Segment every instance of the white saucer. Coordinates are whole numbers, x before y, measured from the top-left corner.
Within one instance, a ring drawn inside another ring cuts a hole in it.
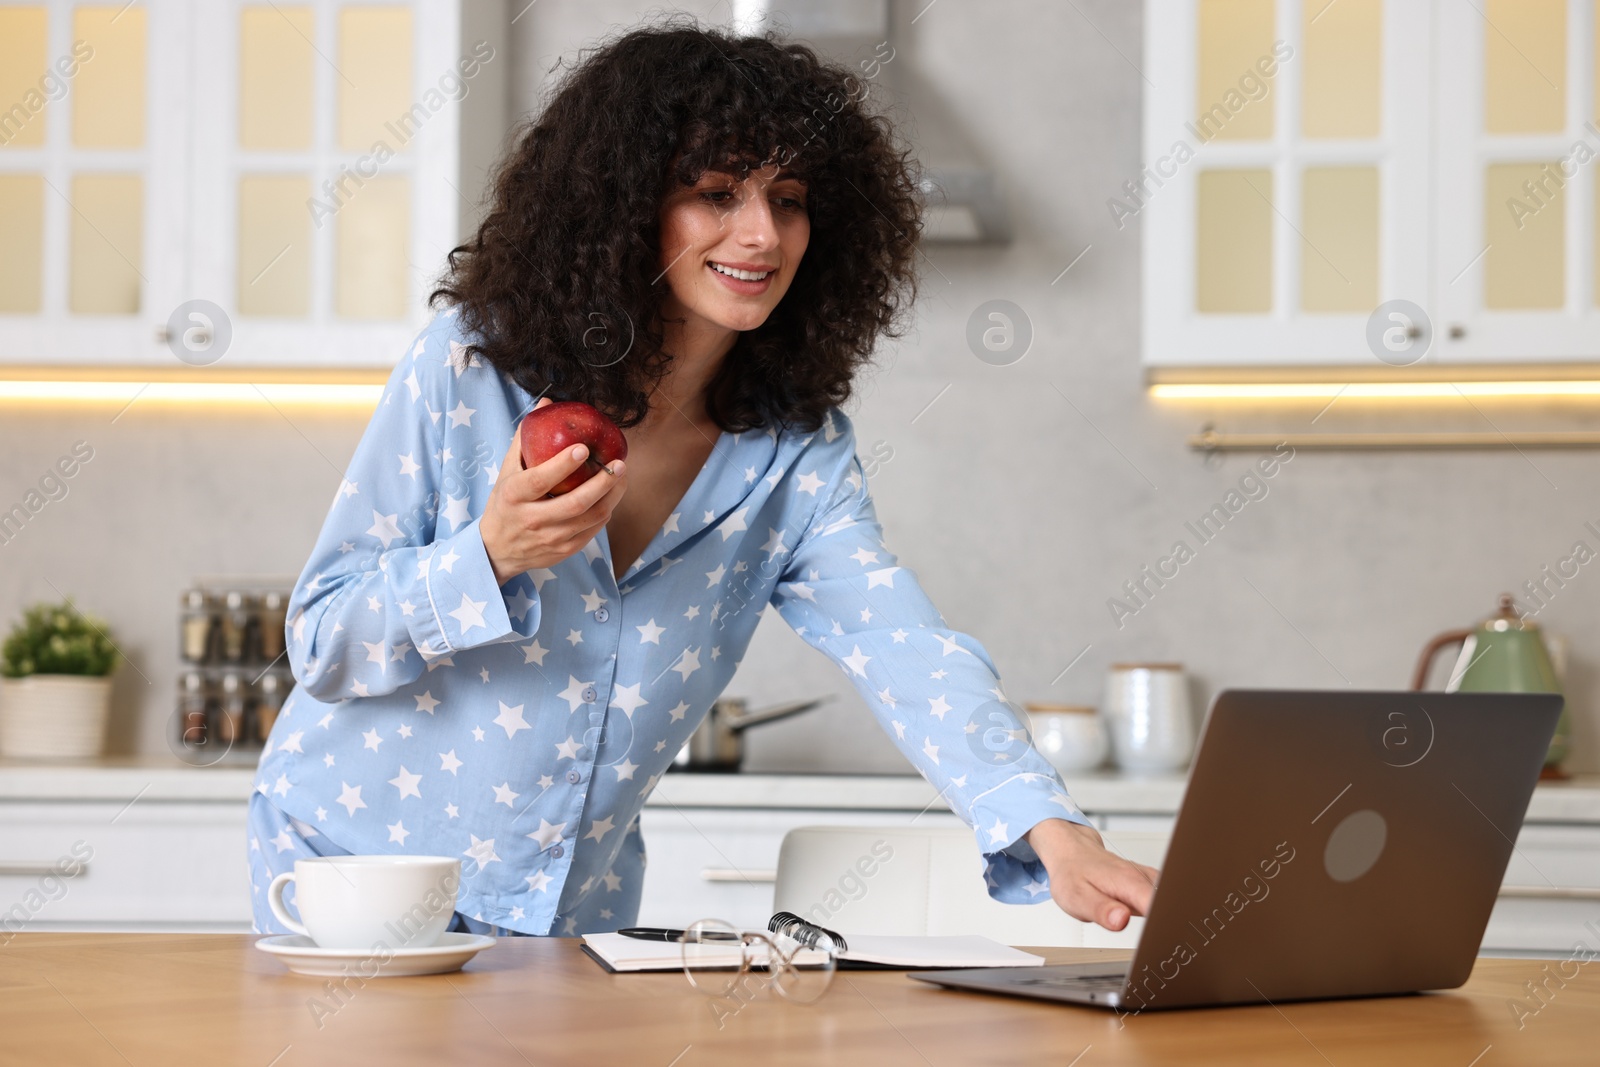
[[[494,945],[497,939],[490,936],[451,932],[444,932],[433,946],[390,950],[387,961],[369,949],[324,949],[304,935],[280,935],[264,937],[255,943],[255,947],[279,958],[294,972],[317,977],[356,977],[363,978],[413,976],[449,973],[458,970],[477,953]]]

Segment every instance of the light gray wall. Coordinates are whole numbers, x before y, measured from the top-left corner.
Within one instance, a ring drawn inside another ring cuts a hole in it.
[[[927,0],[896,5],[897,57],[1006,183],[1019,237],[1002,249],[928,247],[916,326],[905,340],[886,349],[852,409],[864,457],[879,442],[894,455],[870,480],[888,541],[953,625],[976,636],[993,655],[1012,699],[1098,703],[1107,665],[1129,659],[1181,660],[1192,670],[1197,707],[1223,686],[1403,687],[1420,646],[1436,631],[1471,623],[1582,539],[1600,548],[1582,524],[1600,517],[1592,492],[1594,458],[1581,453],[1300,454],[1136,615],[1116,625],[1105,602],[1161,555],[1244,474],[1253,457],[1201,458],[1183,440],[1207,421],[1239,431],[1594,427],[1580,408],[1451,404],[1376,407],[1340,400],[1311,425],[1320,407],[1160,404],[1145,396],[1138,363],[1139,226],[1116,230],[1105,203],[1139,168],[1140,92],[1163,74],[1141,68],[1141,8],[1125,1],[937,3],[908,25]],[[79,438],[93,443],[97,457],[13,544],[0,546],[0,616],[58,589],[111,618],[134,661],[116,683],[121,746],[163,752],[175,672],[174,597],[195,573],[298,573],[365,420],[334,415],[168,413],[138,403],[119,419],[89,409],[0,413],[0,505],[8,506]],[[761,628],[729,692],[761,703],[832,691],[843,696],[827,709],[751,732],[750,768],[906,772],[907,768],[839,672],[771,615]],[[540,0],[514,23],[513,113],[535,106],[550,66],[601,34],[660,7],[636,3]],[[1574,770],[1600,770],[1600,725],[1592,635],[1600,621],[1600,569],[1587,565],[1538,618],[1570,641],[1569,698],[1577,714]],[[1025,309],[1036,335],[1027,356],[1006,368],[980,363],[965,346],[966,320],[981,301],[1004,297]],[[914,93],[897,104],[908,123],[920,112]]]

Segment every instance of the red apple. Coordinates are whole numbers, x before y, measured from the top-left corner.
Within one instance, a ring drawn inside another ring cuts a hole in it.
[[[615,424],[604,414],[590,405],[577,401],[557,401],[534,410],[522,419],[519,434],[523,466],[531,468],[578,444],[586,444],[589,454],[582,465],[551,490],[551,495],[564,494],[576,488],[614,460],[625,459],[628,449],[626,438]]]

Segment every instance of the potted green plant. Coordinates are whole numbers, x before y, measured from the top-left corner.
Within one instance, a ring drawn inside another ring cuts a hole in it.
[[[0,646],[0,755],[19,758],[90,758],[101,754],[109,715],[111,676],[121,657],[102,620],[82,615],[70,600],[58,605],[39,603],[28,608]]]

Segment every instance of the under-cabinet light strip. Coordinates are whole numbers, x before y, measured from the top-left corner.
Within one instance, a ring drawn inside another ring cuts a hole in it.
[[[1320,382],[1288,383],[1160,383],[1149,386],[1150,396],[1160,399],[1298,399],[1366,398],[1411,399],[1476,397],[1576,397],[1600,396],[1600,380],[1510,380],[1506,381]]]
[[[0,402],[77,403],[128,403],[136,399],[141,403],[213,404],[220,403],[375,407],[385,387],[379,384],[311,383],[181,382],[0,380]]]

